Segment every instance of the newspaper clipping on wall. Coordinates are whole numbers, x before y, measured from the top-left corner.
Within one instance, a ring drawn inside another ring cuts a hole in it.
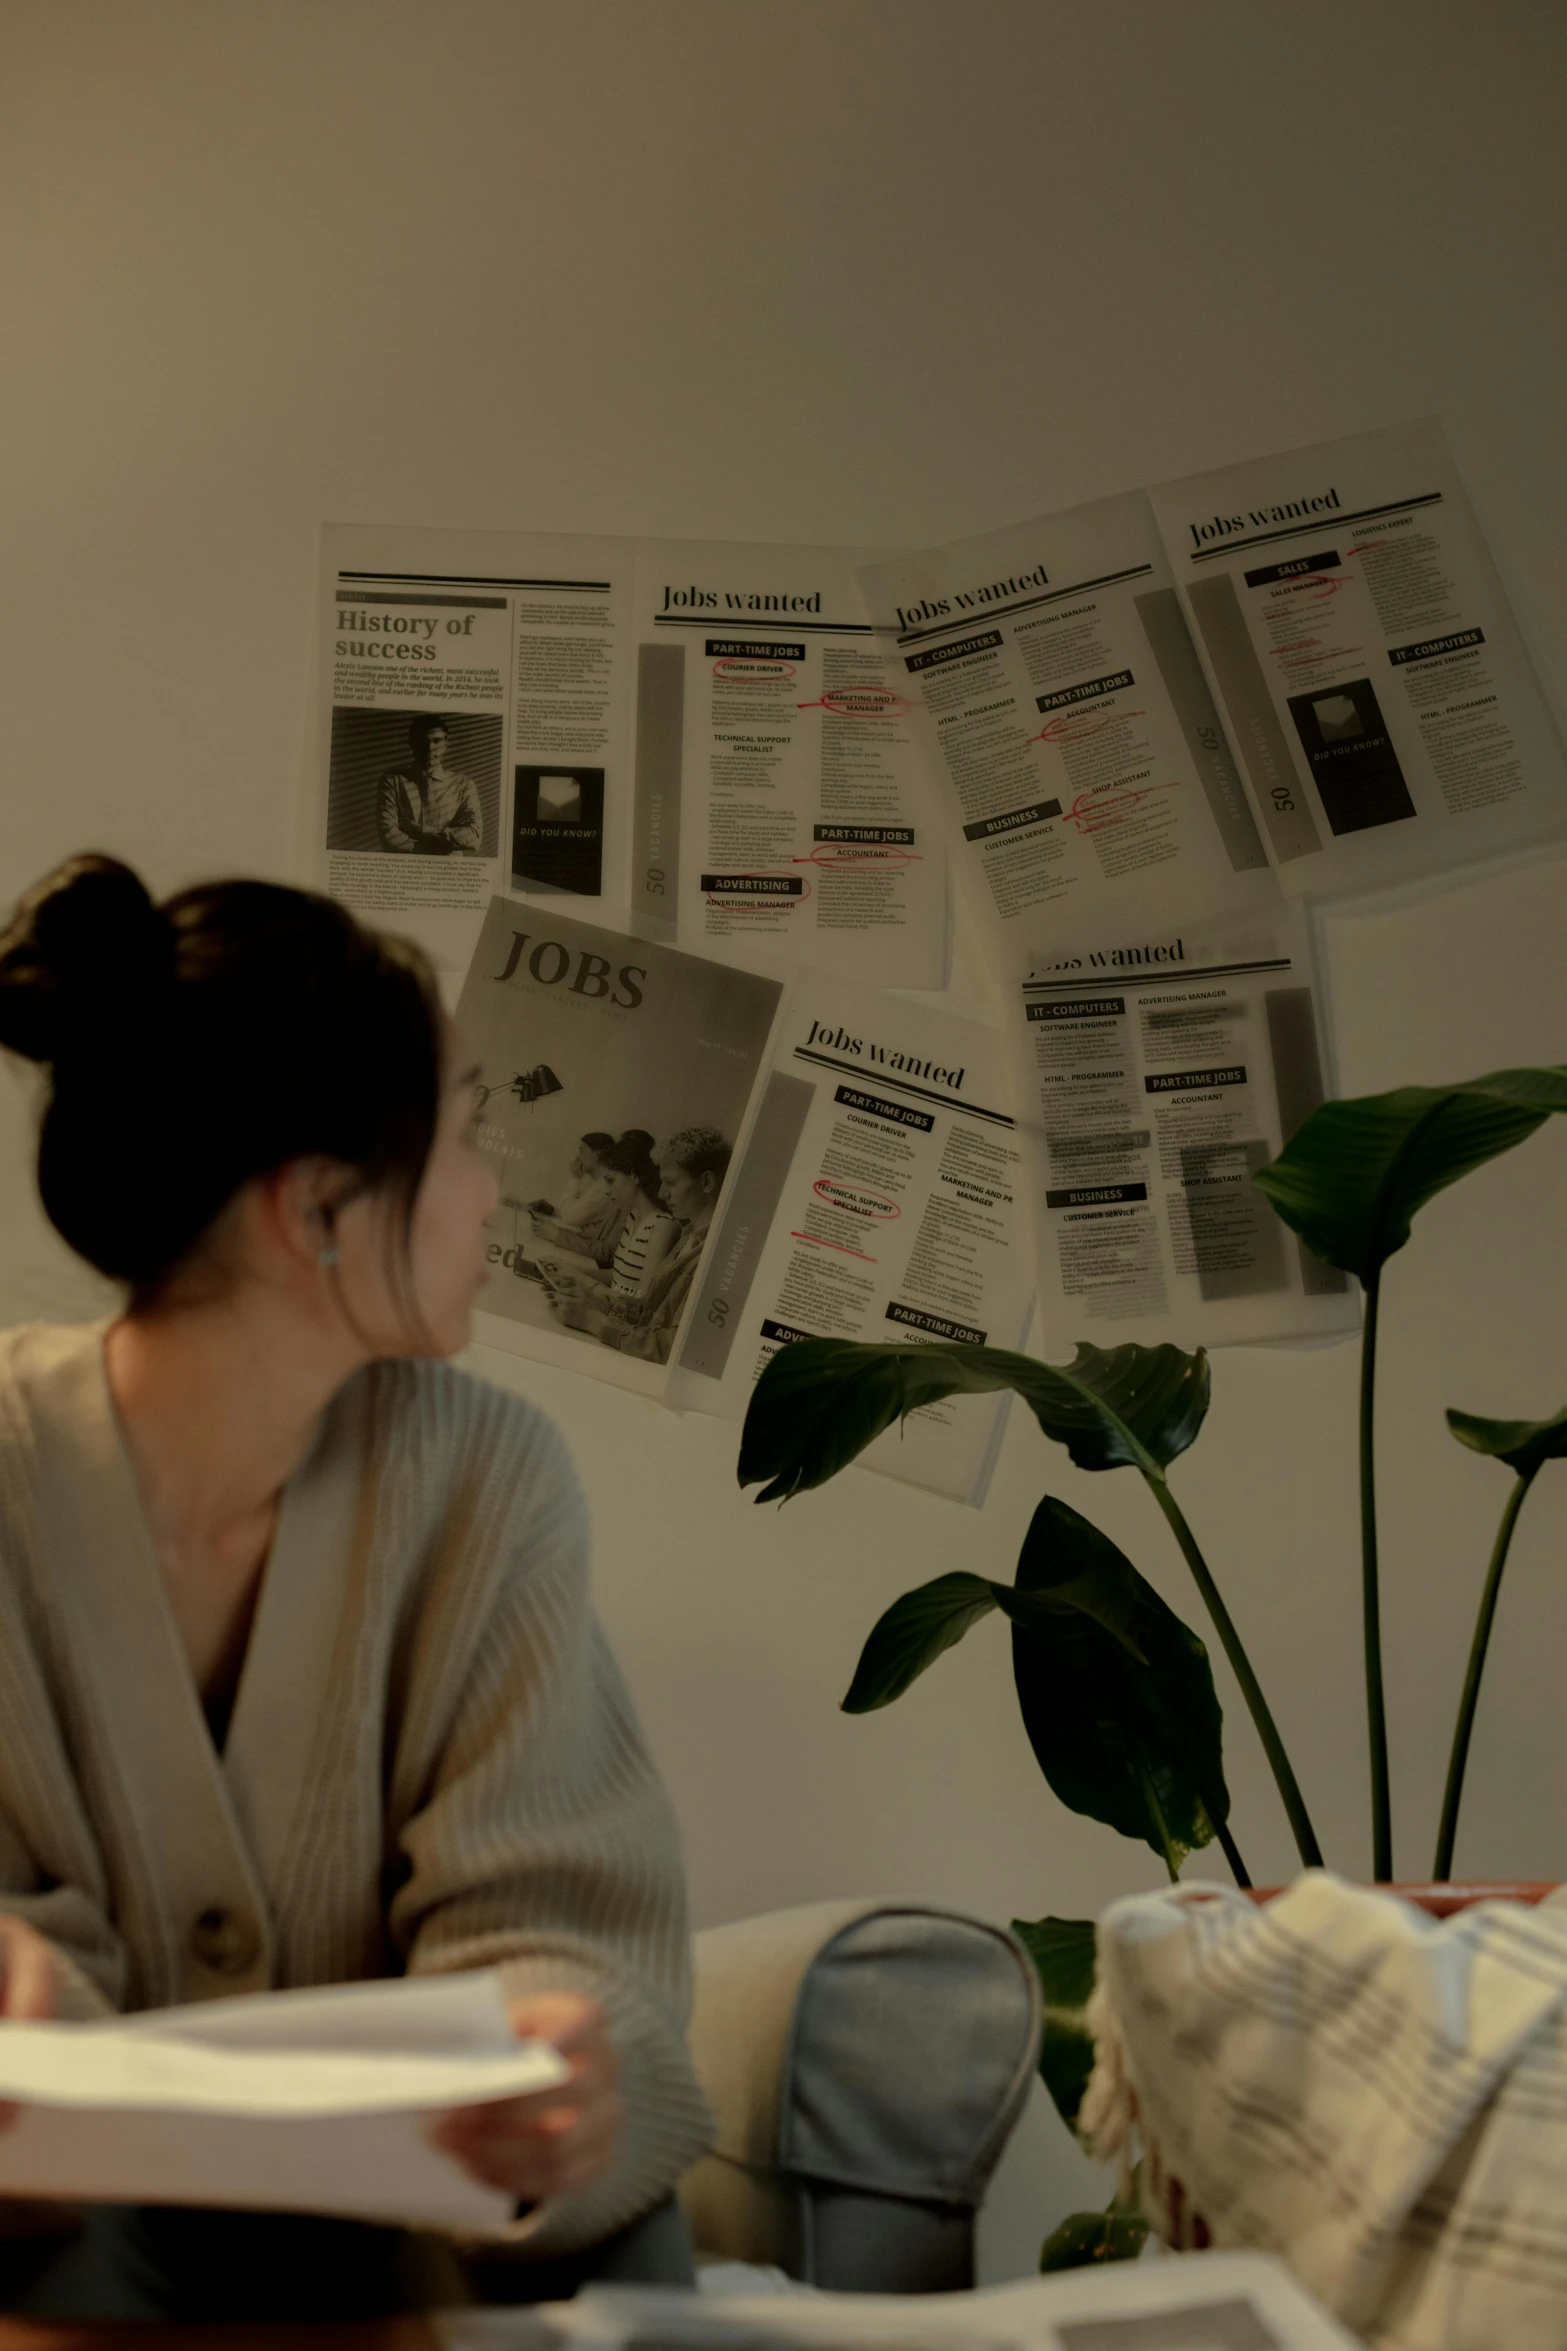
[[[1359,1328],[1359,1293],[1350,1278],[1306,1252],[1251,1179],[1328,1093],[1304,912],[1283,904],[1269,914],[1181,920],[1155,931],[1083,933],[1016,967],[1008,992],[1008,1036],[1021,1134],[1028,1157],[1037,1249],[1040,1351],[1055,1358],[1080,1339],[1101,1345],[1174,1342],[1184,1347],[1325,1337]]]
[[[889,638],[865,617],[854,578],[868,551],[332,526],[324,530],[307,862],[313,880],[362,914],[417,935],[444,969],[465,968],[492,893],[567,903],[584,915],[627,912],[640,935],[744,966],[800,960],[879,985],[944,986],[947,922],[945,845],[928,812],[906,695],[892,678]]]
[[[1023,1343],[1033,1301],[1032,1252],[1001,1039],[996,1029],[805,971],[792,988],[745,1161],[728,1200],[682,1347],[670,1401],[741,1417],[761,1369],[785,1343],[810,1336],[901,1345],[944,1341],[1014,1349]],[[1005,1399],[952,1399],[917,1412],[860,1456],[865,1464],[960,1501],[980,1502],[1002,1431]]]
[[[500,1184],[476,1337],[657,1396],[663,1392],[717,1210],[771,1045],[784,988],[779,981],[576,921],[556,908],[492,899],[454,1017],[477,1063],[480,1100],[477,1139]]]
[[[1560,739],[1438,423],[1431,419],[1254,461],[1155,489],[1151,498],[1201,652],[1238,751],[1262,834],[1286,892],[1322,896],[1362,891],[1514,849],[1567,827],[1567,771]]]
[[[983,927],[1002,942],[1035,932],[1042,916],[1072,924],[1151,920],[1179,905],[1246,907],[1277,902],[1278,888],[1207,679],[1194,651],[1148,499],[1136,491],[934,550],[895,558],[860,572],[868,612],[891,631],[908,692],[924,703],[920,739],[946,819],[955,870]]]

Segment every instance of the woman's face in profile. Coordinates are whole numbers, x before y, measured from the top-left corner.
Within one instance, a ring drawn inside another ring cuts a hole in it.
[[[580,1144],[568,1167],[568,1173],[575,1182],[586,1182],[594,1179],[605,1173],[596,1153],[587,1144]]]
[[[451,1355],[469,1342],[474,1301],[484,1281],[488,1224],[499,1200],[499,1184],[477,1146],[478,1072],[449,1022],[445,1031],[442,1086],[435,1137],[414,1208],[402,1281],[395,1276],[402,1241],[396,1206],[385,1194],[367,1195],[348,1203],[337,1222],[345,1302],[355,1321],[387,1356]]]

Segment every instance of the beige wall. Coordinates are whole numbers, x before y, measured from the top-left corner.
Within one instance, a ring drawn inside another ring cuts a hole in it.
[[[1273,448],[1439,411],[1559,709],[1567,570],[1560,109],[1567,17],[1547,0],[1320,0],[1309,10],[1185,0],[214,0],[11,0],[0,12],[5,692],[1,895],[89,843],[131,855],[163,886],[212,868],[290,869],[315,528],[321,518],[916,544]],[[483,1367],[544,1401],[565,1425],[595,1503],[600,1597],[681,1808],[701,1919],[866,1888],[1018,1913],[1080,1913],[1159,1875],[1153,1857],[1063,1813],[1038,1780],[1013,1714],[1002,1635],[986,1627],[887,1716],[851,1721],[835,1712],[864,1630],[899,1588],[957,1563],[1004,1571],[1044,1479],[1105,1523],[1188,1614],[1196,1609],[1149,1502],[1127,1478],[1081,1478],[1018,1417],[985,1512],[969,1515],[858,1472],[778,1516],[737,1494],[732,1431],[661,1415],[583,1381],[490,1358]],[[1430,1208],[1388,1278],[1384,1437],[1389,1664],[1400,1868],[1428,1867],[1443,1750],[1480,1569],[1506,1478],[1449,1443],[1440,1408],[1538,1415],[1567,1396],[1567,1134],[1547,1133]],[[1222,1355],[1209,1428],[1178,1480],[1268,1684],[1332,1855],[1351,1872],[1367,1865],[1354,1551],[1354,1350]],[[1567,1055],[1567,865],[1544,855],[1403,910],[1360,913],[1329,926],[1343,1083],[1352,1091]],[[1548,1473],[1521,1526],[1481,1715],[1460,1866],[1567,1875],[1565,1468]],[[69,1315],[90,1300],[31,1210],[19,1094],[0,1108],[0,1313]],[[1045,2111],[1030,2115],[986,2227],[988,2269],[1023,2268],[1075,2159]],[[1230,1707],[1237,1833],[1259,1876],[1287,1871],[1291,1854],[1249,1730]]]

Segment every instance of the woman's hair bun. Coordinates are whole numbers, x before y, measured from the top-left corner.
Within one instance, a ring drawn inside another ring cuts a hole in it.
[[[137,875],[126,864],[100,853],[85,853],[68,859],[26,893],[0,938],[0,1044],[36,1062],[57,1065],[78,1044],[102,1043],[107,1032],[122,1024],[126,1013],[143,1013],[149,999],[173,977],[174,941],[171,927]]]

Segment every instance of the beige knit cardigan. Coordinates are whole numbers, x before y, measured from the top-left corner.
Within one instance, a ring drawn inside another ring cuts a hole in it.
[[[68,2015],[124,2011],[258,1990],[501,1965],[509,1992],[578,1988],[603,2002],[624,2062],[628,2125],[614,2172],[588,2191],[556,2200],[519,2227],[519,2253],[552,2254],[595,2242],[651,2206],[708,2141],[707,2116],[687,2058],[688,1942],[675,1823],[587,1597],[585,1505],[560,1437],[530,1405],[440,1363],[377,1363],[352,1378],[329,1407],[314,1449],[287,1486],[223,1754],[216,1752],[163,1585],[104,1372],[102,1324],[0,1332],[0,1905],[52,1940]]]

